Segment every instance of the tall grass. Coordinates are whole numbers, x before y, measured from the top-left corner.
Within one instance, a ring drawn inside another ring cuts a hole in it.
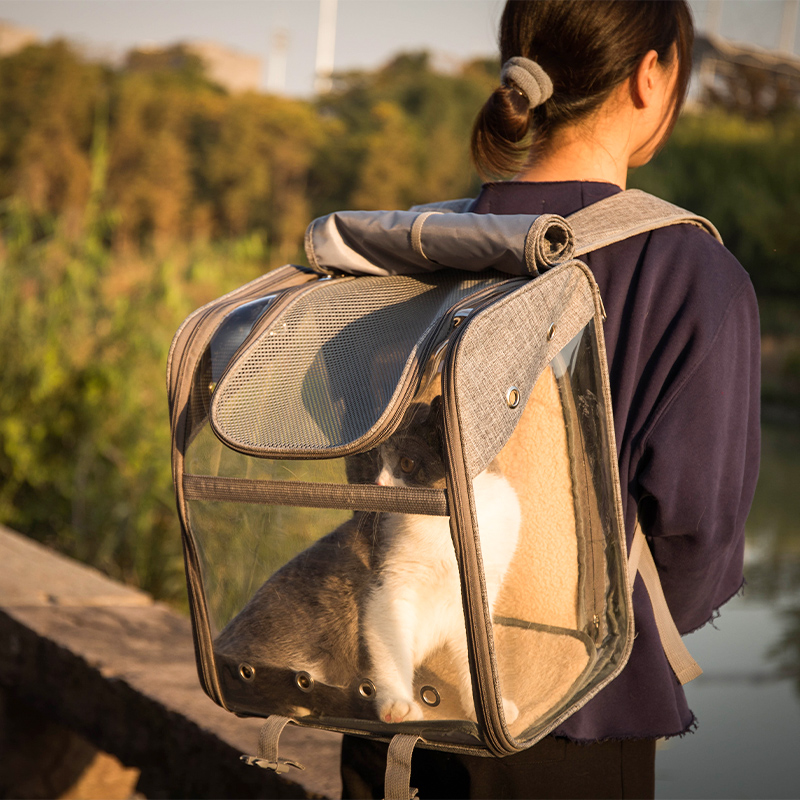
[[[0,334],[2,391],[0,397],[0,521],[162,598],[180,600],[184,593],[179,532],[171,483],[169,426],[164,376],[170,340],[183,319],[196,307],[271,268],[268,248],[257,235],[219,243],[176,243],[163,252],[116,254],[103,244],[104,227],[110,220],[93,219],[78,237],[64,230],[59,220],[36,215],[19,202],[9,202],[0,212]]]

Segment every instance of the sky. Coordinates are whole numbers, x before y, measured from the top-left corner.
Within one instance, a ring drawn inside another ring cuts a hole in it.
[[[262,85],[267,86],[267,70],[272,42],[280,30],[288,35],[285,92],[293,96],[308,96],[313,92],[319,0],[0,0],[0,20],[35,30],[43,41],[62,36],[77,42],[96,55],[119,58],[132,46],[165,45],[188,40],[213,40],[244,53],[262,58],[263,67]],[[375,68],[400,51],[427,49],[437,53],[440,64],[495,54],[496,28],[504,0],[338,0],[334,69]],[[716,11],[719,19],[718,33],[732,40],[774,49],[779,40],[784,0],[690,0],[698,30],[703,30]],[[794,53],[800,52],[795,36]]]

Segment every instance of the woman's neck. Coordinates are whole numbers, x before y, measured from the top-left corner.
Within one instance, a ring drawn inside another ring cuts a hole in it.
[[[595,181],[611,183],[625,189],[630,158],[630,135],[623,125],[608,124],[608,119],[605,125],[583,126],[566,131],[517,176],[516,180],[531,181]]]
[[[655,63],[653,75],[642,67],[643,75],[635,91],[629,82],[622,83],[593,116],[579,124],[568,126],[557,132],[541,153],[516,177],[520,180],[537,181],[563,181],[570,180],[610,182],[626,189],[628,169],[646,164],[652,156],[668,122],[667,110],[671,101],[670,89],[674,71],[663,70]]]
[[[590,181],[612,183],[625,190],[627,177],[627,162],[621,165],[605,150],[602,154],[608,158],[598,158],[597,154],[587,155],[577,149],[563,148],[551,155],[540,158],[516,176],[515,180],[540,182],[563,181]]]

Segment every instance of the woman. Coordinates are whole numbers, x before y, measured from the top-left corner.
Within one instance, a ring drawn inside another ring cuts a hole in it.
[[[733,256],[703,230],[684,224],[647,233],[590,254],[586,260],[599,285],[607,313],[605,327],[628,546],[638,514],[655,558],[670,610],[683,634],[704,625],[741,586],[745,523],[755,487],[759,454],[759,340],[757,306],[749,278]],[[517,176],[511,181],[485,183],[472,211],[493,214],[569,214],[625,188],[627,169],[647,163],[672,130],[688,85],[693,32],[690,12],[685,2],[565,2],[561,0],[510,1],[499,25],[503,80],[482,109],[473,129],[473,159],[482,176]],[[506,759],[474,758],[417,750],[411,780],[423,797],[637,797],[653,796],[655,740],[691,731],[696,721],[663,653],[646,593],[638,577],[633,596],[637,636],[630,661],[620,676],[539,745]],[[383,772],[376,744],[346,738],[343,750],[344,796],[367,796],[382,789]]]

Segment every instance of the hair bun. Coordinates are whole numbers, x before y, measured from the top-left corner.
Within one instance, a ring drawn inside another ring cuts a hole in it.
[[[525,95],[531,109],[543,104],[553,94],[553,85],[551,79],[538,63],[525,57],[517,56],[506,61],[502,68],[501,75],[501,82],[506,85],[511,82]]]

